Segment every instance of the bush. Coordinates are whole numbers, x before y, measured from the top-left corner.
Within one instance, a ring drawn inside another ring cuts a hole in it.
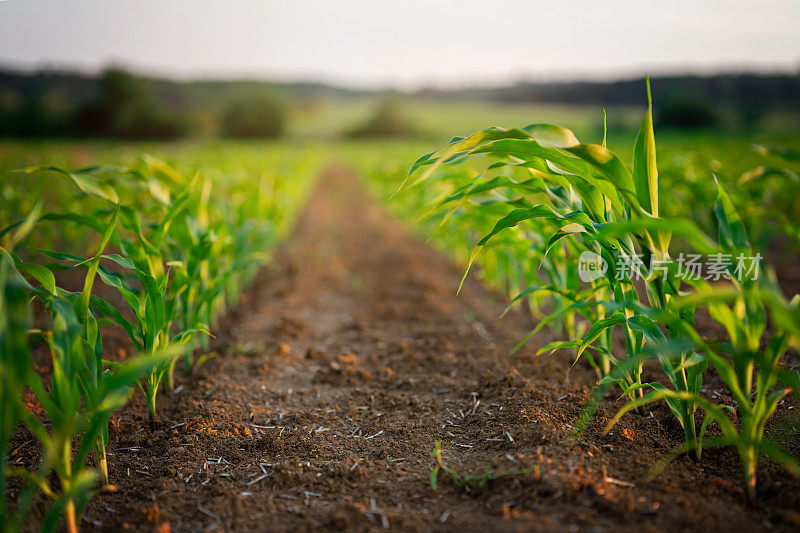
[[[276,100],[266,97],[253,97],[232,102],[224,111],[221,126],[223,136],[238,138],[267,138],[278,137],[283,133],[285,126],[285,116],[283,106]]]
[[[115,134],[121,137],[133,139],[170,139],[184,136],[188,130],[188,125],[183,117],[158,107],[142,106],[136,106],[129,109],[128,112],[118,117],[115,126]]]
[[[364,124],[349,132],[348,136],[357,138],[370,137],[394,137],[411,136],[417,133],[416,129],[404,115],[400,106],[395,100],[384,100],[379,104],[372,117]]]

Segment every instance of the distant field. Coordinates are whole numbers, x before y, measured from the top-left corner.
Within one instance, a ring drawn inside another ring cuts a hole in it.
[[[471,101],[445,101],[417,99],[413,100],[400,100],[400,106],[411,123],[419,129],[423,136],[444,142],[456,132],[464,134],[490,126],[522,126],[534,122],[548,122],[564,124],[572,128],[580,135],[602,135],[602,109],[595,106],[573,106],[549,104],[506,104]],[[290,117],[289,134],[294,137],[307,137],[328,138],[335,137],[366,121],[380,101],[373,98],[347,99],[321,101],[312,106],[297,110]],[[613,123],[635,128],[637,117],[641,112],[635,108],[615,109],[610,119]]]
[[[51,164],[74,168],[97,163],[131,164],[142,152],[186,165],[218,167],[221,160],[229,169],[237,166],[237,153],[247,153],[249,158],[265,145],[286,151],[315,146],[335,158],[342,145],[357,151],[378,152],[393,160],[403,156],[405,167],[410,166],[415,157],[440,146],[456,134],[464,135],[489,126],[519,127],[533,122],[561,124],[572,129],[582,141],[599,143],[602,139],[602,116],[589,108],[563,106],[505,105],[485,103],[453,103],[415,102],[406,104],[407,113],[424,134],[416,138],[358,141],[340,139],[340,134],[366,118],[376,103],[358,99],[335,106],[323,104],[312,112],[295,114],[290,126],[290,138],[278,141],[248,141],[193,139],[177,141],[136,142],[109,140],[30,140],[0,139],[0,172],[32,165]],[[763,157],[753,149],[753,145],[776,145],[800,149],[800,128],[792,133],[766,130],[751,134],[729,133],[720,130],[691,132],[657,131],[659,168],[662,174],[674,174],[678,168],[686,171],[689,167],[697,175],[714,173],[725,181],[736,179],[744,172],[764,163]],[[625,126],[608,130],[608,145],[628,163],[633,149],[631,141],[637,109],[609,110],[609,122],[622,115]]]
[[[595,142],[601,142],[603,129],[603,107],[590,105],[526,104],[459,100],[401,99],[397,100],[404,115],[420,132],[421,137],[444,143],[456,134],[466,134],[491,126],[520,127],[533,123],[547,123],[558,124],[572,129],[580,139]],[[329,139],[341,136],[368,119],[380,103],[380,99],[366,97],[321,100],[293,108],[289,118],[288,133],[291,138]],[[710,140],[720,139],[751,142],[795,142],[800,139],[800,115],[783,113],[767,115],[757,129],[749,133],[741,131],[733,132],[722,126],[710,132],[664,131],[657,127],[655,133],[669,143],[687,140],[693,144],[698,138]],[[609,138],[631,139],[638,127],[644,107],[644,101],[641,106],[606,108]]]

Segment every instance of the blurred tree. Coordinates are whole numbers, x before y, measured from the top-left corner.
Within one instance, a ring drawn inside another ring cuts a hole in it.
[[[756,129],[767,114],[769,110],[768,106],[762,102],[743,106],[739,112],[739,117],[742,127],[746,130],[750,131]]]
[[[35,91],[20,96],[15,102],[0,102],[0,134],[10,134],[27,137],[64,135],[68,128],[68,113],[64,111],[50,92],[44,91]]]
[[[278,137],[283,133],[285,126],[285,115],[283,107],[277,100],[266,96],[250,97],[231,102],[224,110],[221,123],[221,129],[224,136],[236,138],[265,138]]]
[[[153,83],[148,80],[136,77],[121,69],[112,67],[103,72],[100,79],[100,90],[96,97],[78,110],[75,120],[78,133],[86,135],[108,136],[141,139],[145,138],[162,139],[178,137],[186,133],[187,125],[180,115],[170,112],[159,103]]]
[[[664,100],[662,104],[658,105],[655,110],[655,122],[657,127],[693,129],[715,127],[720,121],[720,116],[718,111],[711,103],[704,99],[696,96],[672,96]]]
[[[46,134],[54,122],[53,118],[48,114],[44,97],[40,94],[31,94],[24,97],[20,105],[11,119],[14,129],[18,135],[25,136],[40,136]]]

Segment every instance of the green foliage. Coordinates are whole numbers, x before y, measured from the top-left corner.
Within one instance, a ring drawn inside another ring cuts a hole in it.
[[[252,97],[234,101],[225,108],[221,122],[221,131],[224,136],[234,138],[272,138],[280,136],[285,128],[285,112],[282,105],[275,99],[267,97]]]

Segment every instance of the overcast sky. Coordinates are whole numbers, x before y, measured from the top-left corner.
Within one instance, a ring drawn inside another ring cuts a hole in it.
[[[0,64],[19,68],[64,67],[94,70],[113,62],[149,72],[183,78],[213,76],[323,80],[354,85],[414,87],[423,84],[499,83],[521,78],[540,79],[618,76],[681,70],[710,70],[746,68],[797,70],[800,62],[800,0],[487,0],[326,0],[0,0]]]

